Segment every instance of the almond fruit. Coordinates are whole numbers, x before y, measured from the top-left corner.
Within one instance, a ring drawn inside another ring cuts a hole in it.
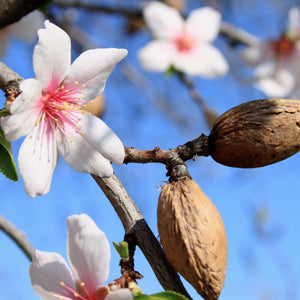
[[[273,99],[257,100],[244,103],[229,110],[220,116],[216,121],[210,134],[208,141],[210,150],[210,154],[215,161],[227,166],[243,168],[251,168],[260,167],[275,163],[291,156],[300,150],[300,101],[289,99],[278,99]]]
[[[225,230],[220,214],[214,205],[197,184],[197,183],[188,177],[184,177],[183,179],[166,184],[163,188],[159,197],[157,216],[160,239],[166,254],[170,262],[173,266],[197,291],[204,299],[213,300],[218,298],[223,286],[226,274],[227,256],[227,242]]]

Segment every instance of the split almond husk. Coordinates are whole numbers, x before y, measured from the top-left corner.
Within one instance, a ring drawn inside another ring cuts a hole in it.
[[[197,291],[204,299],[209,300],[218,299],[223,286],[226,274],[227,258],[227,242],[225,230],[222,219],[218,211],[214,205],[201,189],[196,182],[186,176],[183,179],[166,184],[163,188],[159,197],[157,216],[160,239],[166,254],[170,262],[173,266]]]
[[[215,161],[227,166],[243,168],[252,168],[265,166],[285,159],[300,151],[300,100],[280,99],[275,98],[273,99],[257,100],[244,103],[229,110],[219,117],[216,121],[210,134],[209,139],[210,154]]]

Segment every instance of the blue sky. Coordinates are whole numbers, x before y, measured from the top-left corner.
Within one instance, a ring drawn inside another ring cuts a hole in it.
[[[267,167],[249,170],[230,168],[218,164],[209,157],[204,157],[188,163],[190,174],[217,207],[224,221],[228,242],[228,264],[226,282],[220,300],[285,299],[299,299],[300,261],[299,257],[300,247],[298,229],[300,225],[299,212],[300,191],[298,187],[299,153],[288,159]],[[132,146],[138,149],[151,149],[157,146],[163,149],[173,148],[209,131],[200,109],[189,96],[188,91],[176,78],[167,78],[161,74],[147,73],[139,66],[136,53],[151,38],[146,31],[138,32],[128,38],[123,32],[124,20],[119,16],[101,16],[97,13],[81,12],[76,25],[87,31],[102,47],[128,48],[129,53],[124,63],[119,64],[108,79],[105,91],[107,106],[103,119],[118,135],[126,146]],[[0,176],[0,213],[26,234],[30,242],[39,250],[59,252],[66,258],[66,219],[70,214],[88,213],[106,234],[110,242],[121,242],[124,232],[120,221],[106,198],[90,175],[76,173],[61,158],[54,174],[50,194],[32,199],[24,193],[22,180],[16,183]],[[243,65],[238,58],[239,48],[231,48],[221,36],[214,44],[223,51],[231,67],[230,73],[216,80],[194,78],[196,86],[208,105],[220,113],[245,101],[265,98],[254,86],[245,84],[245,80],[250,78],[252,69]],[[286,25],[286,14],[295,1],[268,1],[257,1],[224,1],[220,4],[224,20],[244,29],[262,38],[277,37]],[[158,187],[165,179],[165,166],[158,164],[131,164],[114,167],[115,172],[133,199],[157,237],[156,211],[159,192]],[[7,236],[0,232],[0,299],[39,299],[31,287],[28,273],[29,261],[25,256]],[[12,37],[2,61],[25,78],[33,77],[31,57],[34,46],[25,44]],[[162,290],[147,262],[138,249],[135,258],[135,268],[145,276],[139,283],[145,293],[158,292]],[[167,99],[172,107],[189,123],[184,127],[165,114],[154,102],[152,88]],[[147,80],[147,87],[142,89],[133,85],[124,75],[125,63],[131,64]],[[110,281],[120,276],[119,261],[116,251],[112,248]],[[266,213],[262,228],[269,234],[260,236],[254,225],[255,210]],[[204,4],[214,5],[217,1],[190,1],[188,9],[200,7]],[[195,300],[201,298],[188,283],[184,283]],[[22,140],[13,143],[13,152],[16,159]],[[139,1],[125,1],[135,5]],[[54,12],[63,15],[63,9]],[[79,54],[72,49],[74,58]]]

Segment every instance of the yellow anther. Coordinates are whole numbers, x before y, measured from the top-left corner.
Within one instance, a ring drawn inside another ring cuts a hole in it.
[[[57,109],[54,111],[58,112],[60,110]]]
[[[80,129],[79,125],[78,127],[77,125],[76,129]]]
[[[78,81],[77,82],[76,80],[75,85],[78,85]]]
[[[64,86],[62,84],[61,89],[64,89]]]
[[[81,86],[84,88],[87,86],[84,84]]]
[[[76,120],[74,121],[77,123],[80,121]]]
[[[50,294],[53,298],[54,294],[52,291]]]
[[[70,90],[66,90],[66,93],[70,92],[68,91]]]
[[[81,100],[81,97],[78,97],[78,100]]]
[[[88,116],[91,116],[91,113],[88,113]]]
[[[80,131],[80,134],[84,134],[84,132],[82,131]]]
[[[76,297],[78,297],[80,295],[76,292],[75,292],[72,294]]]
[[[64,128],[64,125],[62,123],[61,128]]]
[[[81,110],[81,114],[85,114],[85,110]]]
[[[59,135],[57,131],[56,134],[57,137]]]
[[[80,90],[79,92],[81,95],[82,91],[82,90]]]
[[[71,144],[73,141],[73,139],[70,139]]]
[[[86,283],[82,282],[80,284],[81,287],[85,286],[85,284]]]
[[[65,283],[62,281],[60,281],[60,284],[61,286],[65,286]]]

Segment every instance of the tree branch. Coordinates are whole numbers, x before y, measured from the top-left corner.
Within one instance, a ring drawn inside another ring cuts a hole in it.
[[[25,254],[31,262],[35,250],[34,248],[29,242],[26,238],[25,234],[17,229],[17,228],[8,221],[2,216],[0,214],[0,230],[1,230],[9,236],[20,248]]]
[[[165,290],[172,290],[184,295],[189,298],[190,298],[179,278],[178,274],[169,262],[163,250],[140,212],[116,175],[113,175],[108,178],[101,178],[92,174],[92,176],[111,203],[122,222],[126,234],[132,234],[136,237],[137,243],[151,266],[157,278]]]
[[[14,82],[17,84],[19,84],[23,79],[23,78],[19,76],[19,75],[9,68],[3,63],[0,60],[0,89],[2,89],[5,93],[6,91],[6,89],[9,84],[9,83]]]
[[[40,7],[48,1],[49,0],[1,0],[0,3],[0,29],[6,26],[16,22],[18,21],[24,16],[36,9]]]

